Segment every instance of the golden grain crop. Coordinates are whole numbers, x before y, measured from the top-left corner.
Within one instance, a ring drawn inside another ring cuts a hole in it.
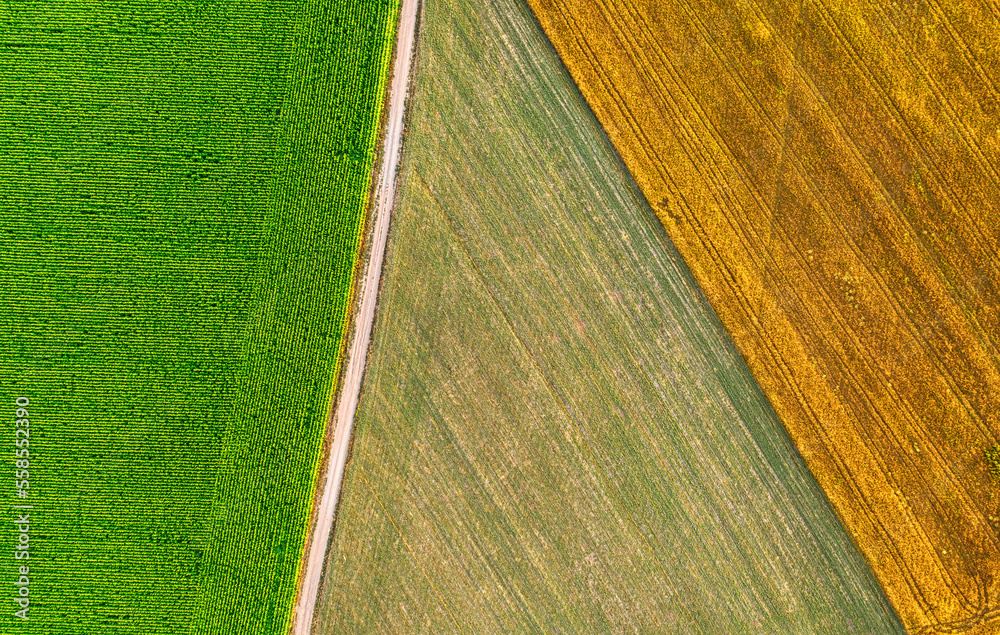
[[[983,633],[1000,628],[1000,548],[998,487],[988,474],[982,451],[998,439],[1000,296],[996,277],[1000,200],[998,96],[1000,9],[955,2],[839,2],[596,0],[529,0],[544,29],[731,334],[816,477],[869,562],[909,631]]]

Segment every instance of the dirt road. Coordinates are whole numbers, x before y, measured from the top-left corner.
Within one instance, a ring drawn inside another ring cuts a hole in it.
[[[376,195],[373,240],[367,267],[359,290],[360,304],[354,320],[354,336],[347,355],[347,367],[335,419],[335,432],[313,532],[310,540],[293,623],[293,635],[310,635],[319,586],[348,451],[351,432],[359,395],[373,323],[378,289],[395,190],[395,179],[402,140],[404,110],[415,34],[418,0],[403,0],[396,42],[396,55],[393,63],[390,105]]]

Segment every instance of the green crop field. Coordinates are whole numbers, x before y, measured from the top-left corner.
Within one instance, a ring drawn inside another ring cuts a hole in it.
[[[334,388],[366,205],[399,1],[139,1],[119,3],[10,1],[0,7],[0,406],[6,432],[0,436],[1,479],[0,634],[243,634],[287,632],[331,395]],[[15,442],[30,438],[30,457],[15,457]],[[28,621],[14,615],[27,587]],[[22,565],[29,565],[28,585],[17,585]],[[15,524],[23,513],[30,516],[30,528]]]
[[[380,308],[318,614],[321,633],[901,633],[899,622],[722,329],[524,4],[515,0],[427,0],[421,27],[399,207],[390,235]]]

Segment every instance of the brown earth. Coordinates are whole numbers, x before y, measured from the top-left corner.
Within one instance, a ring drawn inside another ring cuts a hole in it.
[[[1000,388],[997,251],[1000,234],[1000,173],[998,169],[1000,57],[1000,10],[995,3],[923,2],[717,2],[693,0],[528,0],[544,29],[715,308],[910,632],[1000,633],[1000,515],[997,483],[988,476],[982,450],[998,440],[997,395]]]

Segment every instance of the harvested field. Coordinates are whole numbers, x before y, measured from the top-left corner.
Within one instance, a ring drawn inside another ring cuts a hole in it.
[[[992,3],[819,1],[802,3],[623,0],[529,0],[540,22],[706,294],[910,632],[986,633],[1000,630],[1000,516],[997,481],[989,476],[983,451],[998,438],[1000,302],[997,278],[1000,200],[998,95],[1000,12]]]
[[[379,310],[314,631],[318,633],[507,633],[542,632],[646,633],[902,633],[902,627],[713,314],[524,4],[512,1],[428,0],[423,14],[401,178],[401,201],[391,228]]]

